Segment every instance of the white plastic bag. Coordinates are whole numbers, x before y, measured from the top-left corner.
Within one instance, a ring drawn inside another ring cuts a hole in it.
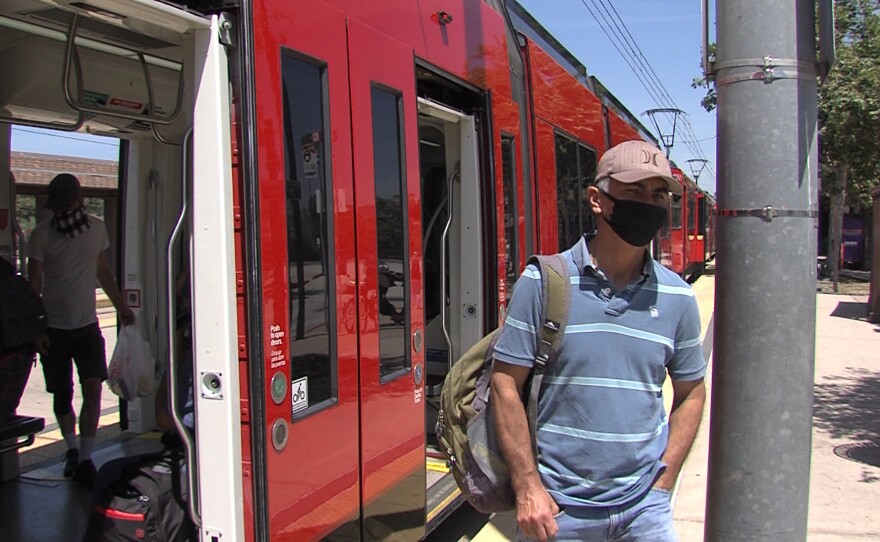
[[[108,369],[108,384],[112,392],[124,400],[130,401],[137,397],[144,397],[152,394],[155,390],[157,382],[154,359],[149,345],[143,338],[135,324],[123,327],[117,338],[117,342]]]

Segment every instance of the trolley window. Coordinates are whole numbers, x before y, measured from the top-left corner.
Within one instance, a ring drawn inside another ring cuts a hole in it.
[[[707,210],[705,197],[700,196],[697,201],[698,203],[698,217],[699,221],[698,226],[698,234],[702,235],[706,235],[707,221]]]
[[[407,286],[409,282],[407,261],[406,216],[404,193],[404,166],[402,101],[399,93],[384,88],[372,87],[373,150],[377,238],[380,374],[383,383],[398,376],[409,367],[408,326],[408,303]]]
[[[557,183],[558,248],[562,250],[574,245],[584,233],[594,229],[594,217],[585,204],[586,188],[593,180],[596,170],[596,152],[568,137],[558,133],[555,137],[555,148]]]
[[[670,201],[670,205],[671,229],[681,229],[682,225],[682,196],[673,196]]]
[[[519,273],[520,267],[518,259],[519,252],[518,247],[518,220],[519,214],[517,198],[515,166],[515,138],[508,136],[502,136],[501,142],[502,154],[502,173],[504,204],[504,224],[506,251],[506,258],[505,280],[508,299]]]
[[[696,205],[696,201],[693,193],[689,193],[687,201],[688,231],[693,232],[696,227],[696,214],[697,210]]]
[[[329,168],[329,145],[324,136],[328,131],[326,66],[284,54],[282,58],[282,87],[285,158],[285,186],[287,229],[287,250],[289,266],[289,300],[290,314],[289,333],[294,417],[300,417],[336,399],[337,393],[335,288],[333,278],[336,274],[331,250],[333,235],[332,210],[326,197],[333,193]]]

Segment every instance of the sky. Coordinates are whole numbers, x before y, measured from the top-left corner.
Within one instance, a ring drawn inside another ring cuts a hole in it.
[[[687,160],[704,158],[710,161],[698,178],[698,185],[715,193],[716,122],[714,112],[708,113],[699,105],[706,89],[691,89],[691,81],[700,75],[702,29],[701,2],[693,0],[519,0],[520,4],[586,67],[588,73],[598,78],[655,136],[659,136],[649,116],[641,116],[645,110],[674,106],[684,112],[692,130],[687,131],[679,119],[670,156],[684,172],[694,178]],[[639,80],[649,80],[649,66],[656,78],[648,91]],[[669,134],[669,120],[665,115],[658,118],[661,128]],[[614,44],[626,53],[626,57],[637,69],[633,70]],[[610,20],[622,24],[619,31],[606,22]],[[635,63],[631,50],[640,55],[641,64]],[[659,104],[651,94],[667,98]],[[602,29],[618,38],[614,43]],[[605,22],[601,28],[592,14]]]
[[[25,126],[13,125],[11,133],[11,147],[13,151],[17,151],[112,160],[118,160],[119,146],[117,139],[74,132],[65,132]]]
[[[634,114],[639,115],[642,123],[658,136],[649,116],[641,116],[644,111],[672,105],[684,111],[690,130],[679,120],[670,157],[689,175],[694,176],[686,160],[704,158],[710,161],[698,178],[699,186],[715,192],[715,114],[705,112],[699,104],[705,90],[691,89],[691,81],[700,75],[701,3],[694,0],[518,0],[526,9],[595,76]],[[116,160],[119,148],[115,139],[76,133],[54,132],[30,127],[14,126],[12,132],[12,150]],[[626,38],[629,51],[618,38],[617,45],[636,69],[632,69],[605,32]],[[669,133],[669,117],[662,115],[657,119],[665,133]],[[655,80],[648,91],[640,80]],[[591,13],[606,20],[601,27]],[[622,25],[616,28],[608,23],[610,19]],[[633,51],[636,55],[641,64],[633,61]]]

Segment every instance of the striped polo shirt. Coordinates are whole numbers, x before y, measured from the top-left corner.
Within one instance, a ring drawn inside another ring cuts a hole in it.
[[[667,372],[673,380],[692,381],[703,378],[706,368],[702,352],[700,320],[696,300],[690,287],[678,276],[648,257],[639,281],[617,292],[601,271],[592,265],[585,238],[563,254],[570,266],[572,303],[558,358],[548,364],[539,399],[538,420],[539,470],[543,483],[560,506],[614,506],[628,503],[648,490],[665,465],[660,459],[667,445],[668,419],[663,405],[662,388]],[[528,367],[533,366],[542,305],[540,272],[530,264],[516,283],[494,356],[497,361]]]

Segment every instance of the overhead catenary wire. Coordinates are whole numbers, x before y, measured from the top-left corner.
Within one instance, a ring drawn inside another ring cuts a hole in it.
[[[581,0],[581,2],[642,85],[652,100],[659,108],[680,109],[665,87],[610,0]],[[697,137],[687,116],[682,116],[679,121],[684,133],[680,140],[693,155],[702,159],[707,158],[699,142],[705,140]],[[706,171],[715,179],[715,172],[710,161]],[[664,122],[671,128],[674,120],[667,114]]]
[[[627,29],[615,20],[611,10],[604,3],[593,0],[589,0],[595,10],[591,9],[585,0],[581,0],[618,52],[631,68],[639,81],[648,92],[654,102],[663,109],[678,109],[667,101],[662,85],[658,85],[658,79],[649,66],[641,60],[645,57],[638,51],[637,46],[631,36],[627,38]],[[671,130],[675,120],[669,114],[663,117],[667,125]],[[606,27],[610,29],[612,34],[607,33]],[[636,68],[632,68],[635,63]]]
[[[612,20],[608,20],[593,0],[593,7],[591,8],[587,0],[581,0],[584,6],[590,13],[610,42],[633,72],[640,83],[654,102],[658,104],[662,102],[662,97],[651,80],[643,78],[639,74],[640,71],[644,72],[644,67],[634,63],[634,57],[630,51],[625,52],[620,48],[630,49],[620,33],[620,29]],[[609,32],[609,28],[612,32],[617,32],[612,36]],[[604,20],[606,24],[602,24]]]
[[[72,140],[84,143],[109,146],[118,147],[118,142],[108,142],[100,141],[83,137],[76,137],[72,135],[59,133],[54,133],[51,131],[41,131],[28,129],[16,126],[14,126],[13,131],[33,134],[64,139]]]
[[[610,17],[613,12],[612,21],[616,18],[615,24],[622,28],[623,32],[627,38],[630,45],[630,49],[633,53],[634,57],[638,63],[644,66],[664,99],[664,103],[674,109],[678,109],[674,100],[668,92],[657,74],[647,59],[623,20],[614,6],[609,0],[597,0],[606,10]],[[690,123],[685,116],[683,120],[684,127],[689,136],[688,140],[682,140],[686,144],[698,141]],[[690,150],[704,159],[702,148],[688,145]]]
[[[618,33],[623,35],[636,62],[643,67],[642,72],[647,74],[663,99],[662,104],[673,109],[679,109],[674,100],[668,92],[657,74],[638,45],[625,23],[610,0],[590,0],[600,4],[609,15],[613,24],[618,27]],[[684,117],[682,123],[687,137],[680,139],[694,154],[705,160],[705,155],[689,121]]]

